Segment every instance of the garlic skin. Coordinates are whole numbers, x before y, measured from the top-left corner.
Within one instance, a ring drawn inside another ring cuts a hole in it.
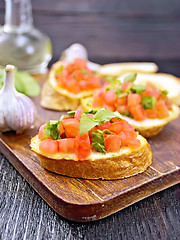
[[[27,96],[16,91],[14,84],[14,73],[15,67],[12,65],[7,65],[5,69],[6,74],[5,76],[4,83],[3,87],[0,92],[0,132],[4,132],[12,130],[16,131],[16,133],[21,133],[25,130],[33,127],[34,121],[35,121],[36,111],[37,113],[34,103]]]
[[[73,62],[75,58],[80,58],[86,60],[87,60],[87,65],[89,69],[93,71],[97,71],[100,67],[100,65],[92,62],[88,61],[88,54],[86,49],[82,44],[76,43],[74,44],[72,44],[69,48],[65,49],[60,58],[60,60],[64,61],[68,63]]]

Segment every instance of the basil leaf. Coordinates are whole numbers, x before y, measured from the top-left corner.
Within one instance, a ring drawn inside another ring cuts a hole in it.
[[[153,109],[155,106],[156,102],[156,98],[153,96],[144,96],[143,98],[142,96],[141,105],[142,105],[144,109]]]
[[[55,74],[59,74],[63,71],[64,67],[62,64],[61,66],[58,66],[60,67],[56,70]]]
[[[102,131],[104,132],[103,133],[107,134],[108,135],[115,135],[115,133],[110,131],[111,130],[106,129]]]
[[[104,146],[97,142],[93,143],[92,144],[92,145],[97,152],[107,153],[106,152]]]
[[[38,83],[36,81],[31,75],[26,72],[21,72],[15,71],[15,86],[17,90],[18,91],[28,96],[33,97],[38,96],[40,93],[40,87]]]
[[[15,71],[15,87],[17,91],[22,93],[28,96],[33,97],[38,96],[40,93],[40,87],[38,83],[36,81],[31,75],[26,72],[23,72]],[[0,89],[2,88],[4,81],[4,75],[5,77],[4,70],[2,69],[0,69]]]
[[[98,122],[94,120],[95,119],[88,117],[84,112],[81,116],[80,121],[80,135],[81,135],[87,132],[97,125],[98,125]]]
[[[120,97],[123,93],[122,89],[120,87],[116,89],[115,94],[118,96],[116,97]]]
[[[120,114],[124,116],[126,116],[130,118],[134,118],[133,117],[129,112],[121,112]]]
[[[146,88],[144,85],[136,85],[132,87],[131,88],[131,89],[133,92],[134,93],[140,94],[147,89]]]
[[[167,90],[162,90],[161,93],[166,96],[167,96],[168,92]]]
[[[91,137],[92,143],[95,142],[97,142],[104,146],[105,146],[104,138],[103,135],[103,131],[97,130],[99,131],[93,132],[91,133]]]
[[[122,93],[124,92],[120,93],[117,95],[119,99],[120,98],[128,95],[125,91],[125,93]]]
[[[89,110],[91,111],[86,111],[83,113],[90,114],[94,114],[99,110],[93,109]]]
[[[53,120],[49,121],[45,126],[44,131],[44,139],[49,138],[47,137],[51,137],[54,140],[60,139],[60,134],[59,127],[58,127],[60,123],[60,121],[54,121]]]
[[[76,112],[77,111],[68,111],[67,114],[69,116],[74,116]]]
[[[110,121],[112,118],[117,117],[118,117],[116,114],[107,109],[103,108],[101,109],[94,115],[94,119],[98,121],[100,125],[101,124],[102,124],[106,122],[106,121]]]
[[[134,82],[137,76],[137,73],[131,73],[127,75],[126,75],[123,80],[123,82]]]

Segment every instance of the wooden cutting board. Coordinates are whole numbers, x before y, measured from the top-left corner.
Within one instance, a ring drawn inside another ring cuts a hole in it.
[[[179,132],[180,128],[178,119],[168,124],[160,134],[152,139],[148,140],[151,146],[153,154],[153,164],[143,173],[126,179],[109,181],[99,180],[86,180],[67,177],[56,174],[43,169],[35,153],[31,151],[29,144],[32,137],[37,134],[40,125],[51,119],[58,119],[63,113],[43,109],[39,105],[39,98],[35,98],[35,102],[38,109],[38,115],[35,127],[34,129],[20,135],[16,135],[12,133],[0,134],[0,151],[8,158],[10,162],[40,195],[54,210],[64,217],[71,220],[81,222],[86,222],[100,219],[112,214],[132,204],[153,194],[176,184],[179,182],[179,178],[178,174],[180,165],[179,136]]]

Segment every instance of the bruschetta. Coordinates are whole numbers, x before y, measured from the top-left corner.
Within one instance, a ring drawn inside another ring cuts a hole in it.
[[[44,85],[42,90],[41,101],[41,106],[47,108],[55,110],[73,110],[77,109],[77,108],[80,103],[80,99],[88,96],[92,95],[95,89],[100,88],[101,84],[101,79],[97,76],[88,68],[86,60],[78,58],[76,58],[73,62],[69,63],[61,61],[56,62],[51,68],[48,77],[48,81],[46,81]]]
[[[126,121],[121,119],[119,114],[106,109],[101,109],[97,111],[85,112],[79,107],[76,111],[72,111],[61,117],[60,121],[51,121],[41,126],[37,135],[31,139],[31,148],[36,153],[40,160],[42,167],[50,171],[63,175],[80,178],[91,179],[104,179],[108,180],[126,178],[141,173],[146,170],[151,163],[152,159],[152,153],[149,145],[145,138],[135,132],[134,128]]]
[[[161,131],[163,127],[171,121],[175,119],[179,116],[179,107],[172,103],[167,97],[167,90],[160,90],[151,83],[147,82],[146,84],[136,84],[131,81],[130,75],[127,75],[127,79],[122,83],[117,82],[112,84],[106,84],[100,89],[94,93],[93,97],[82,99],[81,104],[83,109],[88,111],[94,108],[100,108],[104,107],[108,109],[113,111],[117,111],[121,114],[121,118],[127,121],[143,136],[148,138],[157,135]]]

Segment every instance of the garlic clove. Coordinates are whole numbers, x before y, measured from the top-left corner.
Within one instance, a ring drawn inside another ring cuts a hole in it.
[[[5,132],[11,130],[17,131],[15,132],[18,133],[22,133],[23,131],[32,127],[34,123],[36,114],[36,109],[34,104],[31,99],[24,95],[24,94],[17,92],[14,86],[14,73],[15,67],[12,65],[7,65],[5,69],[6,72],[4,84],[2,89],[0,93],[0,131]]]
[[[86,49],[82,44],[76,43],[74,44],[72,44],[69,48],[65,49],[60,58],[60,60],[61,60],[65,62],[73,62],[75,58],[81,58],[85,60],[87,60],[87,64],[89,69],[93,71],[97,71],[100,67],[100,65],[96,63],[90,62],[88,59],[88,54]]]

